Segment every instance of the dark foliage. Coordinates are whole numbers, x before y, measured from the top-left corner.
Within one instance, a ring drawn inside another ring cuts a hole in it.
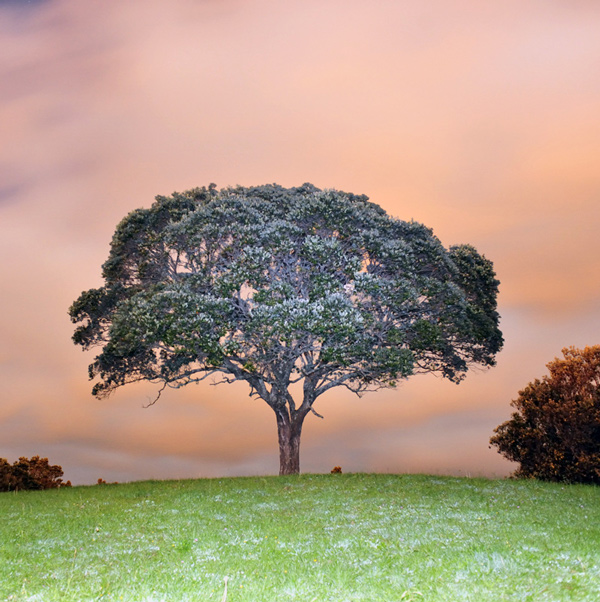
[[[11,465],[6,459],[0,457],[0,491],[37,490],[50,489],[68,486],[71,486],[71,481],[63,482],[62,477],[64,473],[61,466],[57,465],[50,465],[47,458],[41,458],[38,456],[34,456],[30,459],[21,456],[18,461]]]
[[[563,349],[564,359],[557,358],[548,364],[550,374],[529,384],[511,404],[517,409],[512,418],[495,429],[495,434],[490,441],[504,457],[521,464],[514,477],[533,478],[549,481],[588,483],[600,484],[600,345],[583,349],[569,348]]]

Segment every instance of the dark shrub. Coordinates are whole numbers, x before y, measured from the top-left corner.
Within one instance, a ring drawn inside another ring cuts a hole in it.
[[[524,478],[534,478],[542,480],[600,484],[600,344],[582,349],[570,348],[563,349],[564,360],[557,358],[547,365],[550,375],[535,380],[526,387],[512,403],[516,410],[511,419],[497,427],[490,441],[504,457],[521,464],[513,476]]]
[[[0,491],[35,490],[58,488],[71,485],[70,481],[64,483],[62,479],[63,473],[62,467],[58,465],[50,465],[47,458],[40,458],[40,456],[34,456],[30,459],[21,456],[18,461],[11,465],[6,459],[0,457]]]

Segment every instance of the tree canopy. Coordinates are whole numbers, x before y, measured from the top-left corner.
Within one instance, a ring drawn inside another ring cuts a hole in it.
[[[534,381],[521,391],[511,405],[517,409],[511,419],[496,428],[490,442],[507,458],[520,464],[514,476],[551,481],[583,482],[600,484],[600,344],[582,349],[571,347],[562,350],[563,358],[557,358],[547,364],[550,374]]]
[[[429,228],[418,223],[394,219],[366,197],[307,185],[288,189],[275,185],[218,189],[213,185],[157,198],[151,208],[134,210],[117,225],[108,258],[103,267],[104,287],[83,292],[69,310],[76,327],[73,340],[84,348],[103,347],[89,368],[90,378],[96,380],[92,393],[101,397],[128,383],[145,380],[176,388],[217,375],[222,382],[247,381],[251,395],[263,399],[276,413],[280,446],[280,472],[287,473],[299,471],[299,443],[303,421],[318,397],[333,387],[342,386],[357,394],[380,387],[388,387],[416,373],[433,372],[458,383],[472,365],[492,366],[502,343],[496,308],[498,285],[491,262],[467,244],[445,249]]]

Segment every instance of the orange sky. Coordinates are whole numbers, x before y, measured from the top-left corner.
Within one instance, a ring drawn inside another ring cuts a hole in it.
[[[302,438],[302,470],[323,473],[340,464],[345,470],[507,475],[513,467],[487,446],[494,427],[510,416],[510,400],[531,380],[545,374],[545,364],[569,345],[582,346],[600,343],[600,3],[593,1],[372,0],[170,0],[87,3],[71,0],[0,3],[0,280],[2,287],[0,322],[0,457],[41,454],[62,465],[72,482],[273,473],[278,471],[275,419],[265,403],[249,399],[244,385],[213,387],[207,384],[165,394],[157,405],[142,410],[156,388],[142,385],[121,390],[106,402],[91,397],[86,367],[93,357],[73,346],[67,308],[82,290],[101,285],[100,272],[115,225],[131,209],[152,204],[153,196],[215,182],[220,186],[276,182],[287,187],[308,182],[367,195],[396,217],[425,222],[445,244],[470,243],[494,262],[501,283],[500,310],[506,343],[495,369],[472,374],[459,387],[431,376],[417,376],[396,389],[356,398],[346,391],[333,391],[316,403],[325,421],[309,415]]]

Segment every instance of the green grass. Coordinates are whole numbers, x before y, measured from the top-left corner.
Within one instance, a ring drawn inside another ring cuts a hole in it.
[[[422,476],[346,474],[151,482],[0,494],[0,600],[23,601],[223,601],[224,577],[228,577],[227,601],[424,601],[600,601],[600,487],[561,485],[534,482]]]

